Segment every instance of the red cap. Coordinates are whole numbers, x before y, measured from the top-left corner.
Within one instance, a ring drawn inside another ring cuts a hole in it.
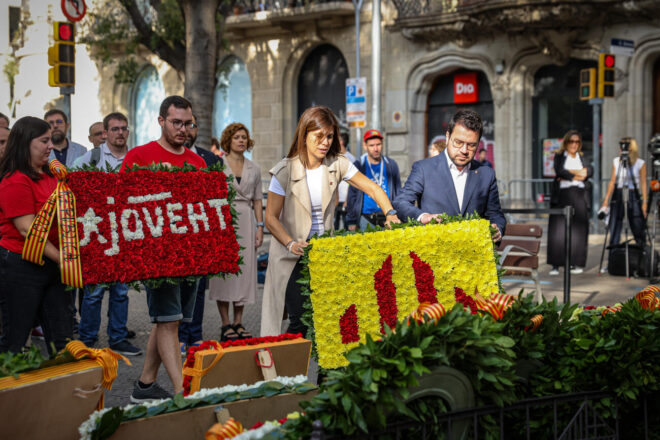
[[[383,139],[383,137],[380,131],[375,129],[371,129],[366,131],[363,138],[364,142],[365,142],[372,138],[378,138]]]

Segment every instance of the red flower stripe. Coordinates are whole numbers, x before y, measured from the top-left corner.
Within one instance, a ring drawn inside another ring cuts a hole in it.
[[[267,343],[273,343],[302,338],[302,334],[298,333],[294,334],[290,333],[285,333],[277,336],[258,337],[234,341],[219,342],[215,341],[204,341],[198,345],[189,347],[184,365],[184,370],[186,367],[193,368],[195,361],[195,353],[199,351],[212,349],[217,350],[224,348],[239,346],[249,346]],[[185,374],[183,381],[184,395],[189,395],[192,378],[193,377]]]
[[[455,298],[457,302],[463,305],[465,309],[469,308],[472,314],[477,314],[478,310],[477,304],[473,298],[465,294],[463,290],[455,286]]]
[[[392,279],[392,258],[390,254],[383,263],[382,267],[374,275],[374,286],[376,293],[379,310],[381,329],[381,333],[384,333],[384,325],[386,324],[393,328],[396,326],[398,311],[396,303],[396,289]]]
[[[358,327],[358,321],[356,305],[352,304],[351,306],[347,308],[343,314],[340,319],[340,331],[342,338],[342,344],[347,344],[353,342],[359,342]]]
[[[434,281],[435,279],[433,271],[429,264],[421,260],[415,252],[411,251],[409,254],[413,261],[412,266],[414,271],[416,288],[418,293],[418,302],[421,304],[426,303],[433,304],[437,303],[437,291],[434,285]]]

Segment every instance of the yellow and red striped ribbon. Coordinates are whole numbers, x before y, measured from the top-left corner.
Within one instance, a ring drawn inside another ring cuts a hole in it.
[[[57,211],[61,278],[63,283],[73,287],[82,288],[82,273],[79,248],[78,232],[76,221],[76,206],[74,194],[66,183],[67,169],[59,161],[54,160],[49,163],[49,168],[58,180],[57,187],[37,214],[31,226],[25,241],[22,254],[23,259],[40,265],[44,265],[43,254],[54,215]]]
[[[538,314],[530,318],[531,324],[524,328],[525,331],[532,330],[530,331],[535,331],[539,328],[543,321],[543,316],[540,314]]]
[[[429,320],[436,321],[447,313],[443,305],[439,303],[433,304],[426,302],[420,304],[416,310],[409,315],[409,317],[420,323],[423,323],[426,317]]]
[[[607,314],[612,313],[612,314],[616,313],[621,310],[621,307],[619,306],[607,306],[602,312],[602,316],[604,316]]]
[[[654,310],[660,307],[660,300],[656,297],[656,293],[660,292],[660,288],[654,285],[650,285],[638,293],[635,297],[641,306],[643,308],[647,310]]]
[[[491,314],[495,320],[501,320],[506,311],[510,308],[514,301],[514,297],[506,294],[494,293],[489,296],[489,298],[485,299],[475,290],[475,301],[479,310],[487,312]]]
[[[233,418],[230,418],[225,424],[217,423],[215,424],[206,432],[205,437],[206,440],[219,440],[230,439],[245,431],[241,423]]]

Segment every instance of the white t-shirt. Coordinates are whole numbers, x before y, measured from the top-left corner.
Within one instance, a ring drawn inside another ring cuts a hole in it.
[[[571,157],[571,155],[564,151],[566,158],[564,165],[564,169],[569,170],[580,170],[584,168],[581,160],[579,154],[576,153],[575,157]],[[572,180],[570,181],[562,179],[560,182],[560,189],[563,189],[573,187],[585,188],[584,182],[577,180]]]
[[[323,167],[318,167],[312,170],[306,168],[306,177],[310,198],[312,213],[312,226],[307,238],[309,238],[315,234],[321,235],[325,232],[324,228],[322,210],[322,189]],[[284,197],[286,194],[283,188],[274,176],[271,180],[268,191]],[[359,170],[352,164],[351,164],[343,178],[344,182],[350,180]]]
[[[613,161],[615,176],[618,176],[617,183],[617,188],[622,189],[624,186],[624,182],[626,182],[630,190],[634,188],[632,181],[628,175],[629,170],[625,168],[621,170],[621,174],[619,174],[619,170],[620,158],[616,156]],[[637,187],[640,188],[640,173],[641,169],[645,163],[643,159],[638,158],[635,163],[631,165],[632,173]]]

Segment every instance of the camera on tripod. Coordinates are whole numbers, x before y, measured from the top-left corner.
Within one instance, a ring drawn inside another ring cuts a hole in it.
[[[649,141],[648,146],[648,151],[650,152],[654,159],[654,161],[660,161],[660,133],[656,133]]]
[[[621,161],[627,164],[629,158],[630,148],[631,143],[629,138],[623,138],[619,143],[619,147],[621,151],[620,158]]]

